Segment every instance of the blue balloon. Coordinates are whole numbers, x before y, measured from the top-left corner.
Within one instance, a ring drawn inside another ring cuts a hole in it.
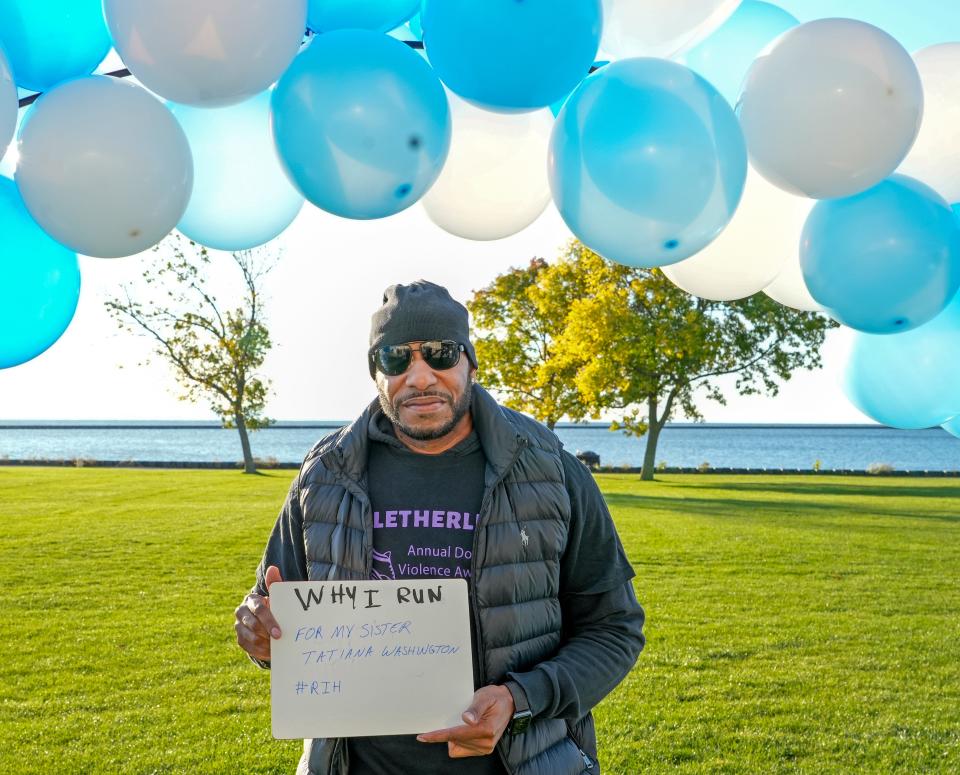
[[[943,423],[941,427],[956,438],[960,438],[960,412],[957,417],[946,423]]]
[[[508,111],[528,111],[548,106],[570,92],[587,74],[597,52],[601,30],[601,0],[553,0],[549,2],[518,2],[514,0],[425,0],[421,13],[426,54],[440,78],[453,92],[485,108]]]
[[[272,100],[274,138],[287,174],[308,200],[331,213],[354,219],[382,218],[403,210],[417,201],[435,181],[449,152],[451,125],[447,100],[442,85],[424,59],[405,44],[383,34],[360,30],[342,30],[316,36],[277,84]]]
[[[856,335],[846,370],[844,389],[851,402],[867,415],[888,426],[907,429],[918,429],[938,426],[960,415],[960,359],[956,356],[960,343],[960,294],[942,313],[924,325],[903,333],[893,335],[863,334]]]
[[[640,58],[617,61],[590,75],[570,97],[557,119],[551,139],[549,177],[554,200],[567,225],[584,244],[609,259],[631,266],[649,267],[673,264],[694,254],[711,242],[730,220],[741,199],[747,171],[746,147],[740,126],[729,104],[708,82],[685,67],[662,59]]]
[[[949,205],[931,188],[908,176],[894,175],[874,187],[852,197],[821,201],[813,208],[802,233],[800,257],[804,279],[813,298],[836,320],[854,329],[873,334],[901,333],[921,325],[939,314],[960,288],[960,226]]]
[[[394,29],[408,20],[417,13],[420,7],[420,0],[309,0],[308,11],[308,26],[310,30],[319,33],[348,28],[358,28],[386,32]]]
[[[685,64],[711,82],[732,105],[736,104],[744,77],[755,59],[767,45],[781,34],[799,23],[797,19],[777,6],[755,0],[745,0],[723,25],[698,45],[684,55]]]
[[[0,176],[0,231],[5,236],[0,243],[0,369],[19,365],[41,354],[57,341],[72,320],[79,299],[80,276],[77,256],[44,233],[28,213],[13,181]]]
[[[68,78],[89,74],[99,65],[110,49],[111,40],[103,14],[101,0],[3,0],[0,4],[0,42],[7,54],[18,86],[34,91],[46,91],[56,84]]]
[[[305,200],[288,179],[277,155],[270,128],[270,92],[268,91],[239,104],[223,108],[206,109],[170,103],[169,106],[187,135],[194,161],[194,185],[187,209],[177,228],[190,239],[212,248],[228,251],[243,250],[263,244],[278,236],[294,220]]]

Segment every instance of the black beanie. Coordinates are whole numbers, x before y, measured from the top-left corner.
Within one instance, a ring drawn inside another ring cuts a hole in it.
[[[383,295],[383,305],[373,314],[372,319],[368,354],[382,345],[395,345],[416,341],[439,340],[452,340],[464,345],[466,354],[473,366],[477,368],[477,360],[474,348],[469,339],[468,313],[465,307],[453,299],[445,288],[427,281],[421,280],[408,285],[399,284],[388,287]],[[368,358],[371,377],[375,377],[375,366],[372,358]]]

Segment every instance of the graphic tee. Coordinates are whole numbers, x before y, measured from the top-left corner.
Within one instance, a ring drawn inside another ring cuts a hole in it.
[[[436,456],[409,451],[396,437],[388,420],[378,412],[371,421],[369,432],[368,487],[373,513],[373,579],[396,579],[469,578],[477,513],[481,507],[486,459],[475,431],[453,448]],[[504,775],[505,771],[496,752],[488,756],[450,759],[446,744],[419,743],[414,736],[351,737],[348,742],[351,775],[396,775],[402,771],[427,775]],[[476,672],[476,644],[474,639],[475,688],[479,679]]]

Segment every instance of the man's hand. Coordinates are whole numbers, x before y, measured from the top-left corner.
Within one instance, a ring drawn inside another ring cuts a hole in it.
[[[490,685],[482,688],[475,693],[470,706],[462,715],[463,725],[422,734],[417,736],[418,741],[430,743],[446,742],[448,746],[448,753],[451,758],[460,758],[487,755],[493,752],[497,743],[511,720],[515,710],[512,695],[506,687]]]
[[[274,638],[281,638],[281,631],[269,608],[269,597],[250,593],[235,611],[235,627],[238,645],[253,657],[262,661],[270,661],[271,634]],[[279,569],[275,566],[270,566],[265,573],[265,583],[269,594],[269,588],[274,582],[282,581]]]

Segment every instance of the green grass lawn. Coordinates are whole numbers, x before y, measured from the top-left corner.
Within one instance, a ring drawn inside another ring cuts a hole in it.
[[[669,475],[652,484],[624,474],[599,477],[635,571],[637,595],[648,612],[648,644],[631,676],[597,709],[603,771],[622,775],[644,772],[960,772],[960,481],[943,479]],[[252,583],[254,568],[293,473],[286,470],[248,478],[235,472],[0,468],[0,556],[5,593],[0,681],[0,773],[292,773],[299,755],[300,743],[271,739],[269,715],[269,675],[246,661],[234,642],[232,610]]]

